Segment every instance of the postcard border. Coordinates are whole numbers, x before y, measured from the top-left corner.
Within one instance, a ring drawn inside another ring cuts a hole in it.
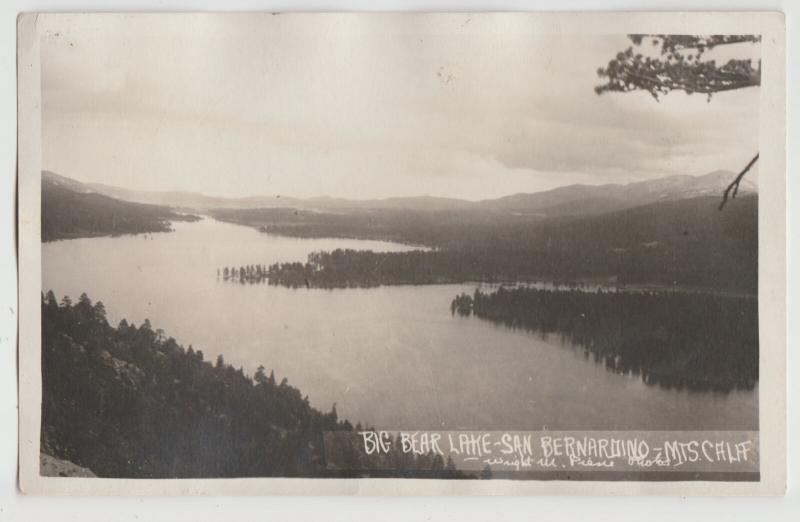
[[[18,19],[18,166],[19,418],[19,487],[23,493],[53,495],[370,495],[534,495],[550,494],[609,495],[783,495],[786,487],[786,159],[785,20],[782,12],[546,12],[476,13],[471,16],[488,17],[500,27],[528,27],[540,32],[585,34],[636,33],[762,34],[762,80],[759,117],[760,162],[759,171],[759,268],[760,362],[759,404],[761,451],[761,481],[753,482],[600,482],[481,480],[469,481],[425,479],[302,479],[280,478],[219,479],[118,479],[39,477],[40,408],[41,404],[41,325],[40,321],[41,261],[40,221],[41,187],[41,106],[39,41],[43,25],[76,16],[178,16],[195,17],[218,16],[269,16],[265,13],[161,13],[21,14]],[[404,16],[423,17],[428,28],[458,13],[288,13],[306,18],[319,16],[362,17]]]

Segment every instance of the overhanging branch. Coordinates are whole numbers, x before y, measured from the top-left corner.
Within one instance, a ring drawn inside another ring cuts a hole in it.
[[[731,199],[735,198],[738,192],[740,183],[744,176],[759,159],[759,153],[757,153],[746,166],[728,186],[723,193],[723,199],[718,208],[720,210],[722,210],[727,202],[730,194]],[[731,195],[731,191],[733,191]]]

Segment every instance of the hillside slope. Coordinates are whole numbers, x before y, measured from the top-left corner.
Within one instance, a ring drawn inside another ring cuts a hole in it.
[[[84,191],[81,184],[65,182],[48,176],[43,176],[41,209],[42,241],[46,242],[61,239],[155,232],[166,232],[171,230],[170,221],[195,220],[196,216],[179,214],[166,207],[127,202],[96,193]]]
[[[51,458],[42,458],[42,473],[70,471],[110,478],[201,478],[246,477],[398,476],[452,478],[465,477],[437,455],[386,454],[369,457],[355,446],[359,438],[346,437],[334,448],[342,454],[335,463],[327,459],[324,432],[348,432],[363,428],[338,419],[335,406],[327,413],[313,408],[299,390],[260,367],[253,378],[225,363],[221,355],[214,364],[205,360],[202,351],[184,347],[151,326],[147,319],[138,327],[123,320],[116,328],[108,324],[102,302],[93,303],[85,294],[74,304],[66,297],[60,305],[50,291],[42,300],[42,413],[41,452]]]
[[[758,197],[750,195],[735,199],[721,212],[717,210],[718,198],[711,196],[654,203],[605,214],[532,219],[468,212],[457,214],[382,211],[359,215],[263,210],[215,212],[217,218],[255,226],[264,232],[299,237],[345,237],[392,240],[429,246],[435,250],[398,253],[342,251],[312,254],[307,264],[293,263],[270,266],[261,274],[278,284],[330,287],[373,286],[384,284],[420,284],[473,281],[510,281],[540,279],[569,282],[600,278],[619,284],[648,284],[674,287],[696,287],[723,292],[756,293],[758,278]]]

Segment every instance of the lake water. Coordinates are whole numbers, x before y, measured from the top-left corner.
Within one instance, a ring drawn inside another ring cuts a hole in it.
[[[343,248],[401,251],[411,247],[384,242],[337,239],[296,239],[267,235],[250,228],[206,219],[196,223],[175,223],[173,233],[60,241],[43,245],[43,289],[76,299],[83,292],[104,303],[113,325],[123,317],[139,325],[145,318],[184,345],[203,350],[207,361],[222,353],[226,361],[252,375],[260,363],[301,390],[315,407],[328,411],[334,402],[341,417],[384,429],[674,429],[758,429],[758,390],[723,393],[668,390],[644,384],[639,377],[615,374],[559,340],[499,326],[483,320],[450,315],[450,302],[457,293],[474,291],[476,284],[390,287],[326,290],[226,283],[216,277],[218,267],[305,260],[310,251]]]

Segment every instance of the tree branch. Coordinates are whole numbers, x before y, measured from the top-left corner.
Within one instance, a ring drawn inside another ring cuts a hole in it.
[[[731,199],[735,198],[738,192],[740,183],[744,176],[756,162],[759,158],[759,153],[757,153],[746,166],[728,186],[723,193],[723,199],[718,208],[721,212],[729,198],[729,194],[732,189]]]

